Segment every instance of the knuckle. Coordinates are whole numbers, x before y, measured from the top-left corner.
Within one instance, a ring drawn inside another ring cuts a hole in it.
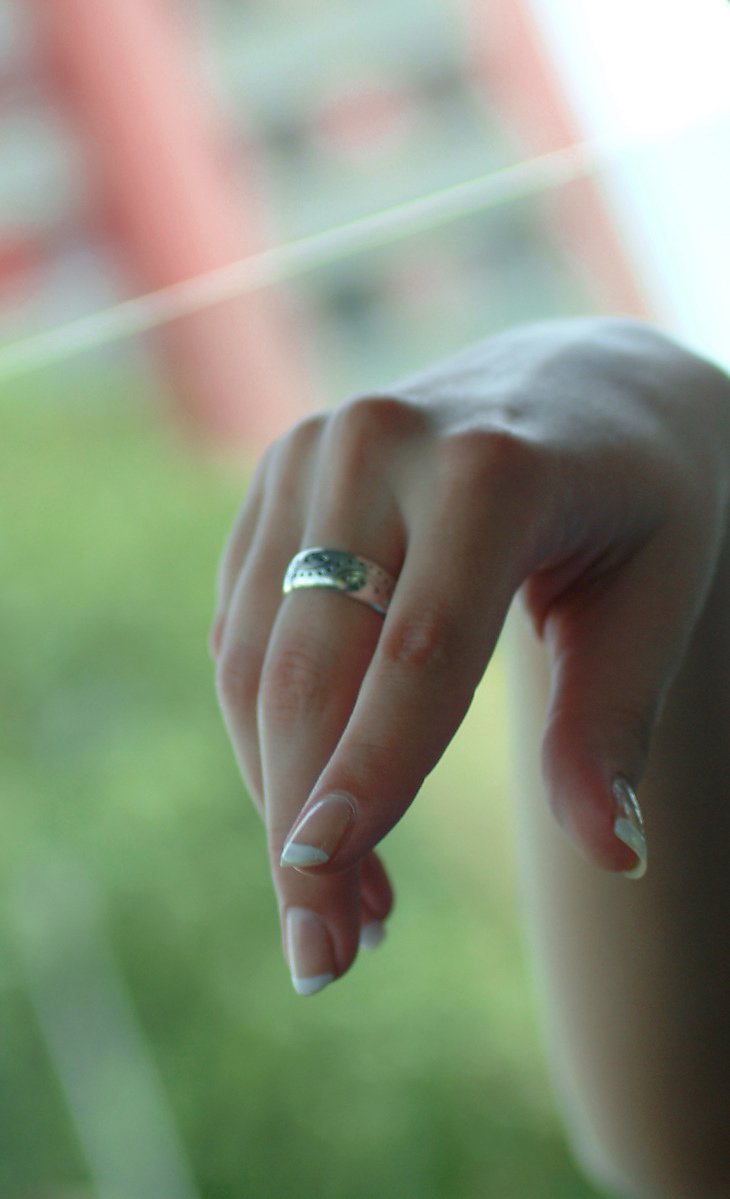
[[[300,420],[290,431],[288,435],[288,440],[294,452],[308,452],[317,443],[327,419],[326,413],[314,413]]]
[[[266,498],[281,508],[299,508],[305,501],[308,475],[325,422],[325,417],[320,413],[304,419],[275,441],[268,449],[263,484]]]
[[[401,738],[389,741],[385,735],[382,739],[364,738],[360,737],[347,742],[347,777],[344,782],[349,782],[352,790],[366,791],[371,784],[370,780],[385,777],[392,773],[394,762],[397,762],[402,751]]]
[[[534,480],[541,461],[537,448],[526,437],[511,430],[493,428],[458,432],[445,439],[440,448],[440,465],[442,480],[448,489],[470,494],[492,492],[496,489],[522,492],[527,484]]]
[[[232,710],[250,709],[254,704],[258,683],[261,655],[254,647],[237,638],[228,647],[217,663],[215,679],[217,693],[224,708]]]
[[[249,491],[253,492],[257,488],[261,487],[279,448],[279,441],[277,440],[269,444],[263,451],[255,467],[251,480]]]
[[[395,442],[421,428],[425,417],[415,404],[395,396],[369,394],[351,399],[339,407],[332,415],[331,433],[332,447],[338,460],[348,469],[359,469],[365,462],[372,464],[374,447],[383,449],[389,442]]]
[[[408,669],[416,668],[437,673],[453,666],[462,639],[453,616],[442,607],[432,607],[414,615],[400,618],[389,631],[383,630],[381,646],[383,658],[389,664]]]
[[[324,414],[318,413],[309,416],[300,421],[273,443],[269,450],[269,464],[279,478],[288,476],[304,461],[308,460],[322,433],[326,418]]]
[[[322,708],[328,692],[323,664],[315,648],[301,643],[294,647],[287,647],[279,650],[265,664],[261,680],[259,701],[268,716],[292,720]]]

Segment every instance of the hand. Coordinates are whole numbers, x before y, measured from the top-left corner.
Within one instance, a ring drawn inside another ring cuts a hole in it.
[[[493,652],[510,604],[518,595],[550,654],[553,690],[543,744],[543,769],[553,815],[582,855],[601,870],[631,872],[643,852],[640,824],[617,805],[616,777],[638,787],[667,692],[687,650],[715,569],[726,526],[730,459],[730,384],[720,371],[638,320],[589,318],[546,322],[510,329],[376,395],[364,395],[302,422],[271,446],[261,461],[222,558],[219,582],[219,614],[211,637],[221,708],[245,782],[266,824],[271,867],[284,934],[284,950],[298,991],[309,994],[345,972],[354,961],[362,928],[389,915],[394,897],[375,847],[405,812],[458,728]],[[332,590],[280,592],[284,571],[295,552],[313,545],[351,550],[378,563],[399,580],[387,617]],[[320,850],[318,865],[281,865],[285,843]]]

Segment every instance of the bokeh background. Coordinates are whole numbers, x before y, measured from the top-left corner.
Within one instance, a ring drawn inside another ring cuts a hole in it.
[[[207,644],[219,557],[261,449],[305,413],[378,386],[518,321],[585,313],[622,313],[650,319],[728,368],[726,282],[730,265],[730,11],[723,0],[678,4],[561,0],[126,0],[0,0],[0,784],[0,1193],[4,1199],[341,1199],[597,1198],[566,1143],[546,1061],[535,982],[523,932],[511,810],[513,728],[505,657],[500,643],[462,729],[383,850],[398,896],[385,943],[313,1000],[296,997],[284,968],[260,822],[244,791],[219,713]],[[273,283],[258,258],[258,286],[230,283],[227,266],[312,237],[304,267]],[[395,222],[395,209],[481,176],[488,181],[470,212],[447,200],[423,223]],[[388,211],[377,244],[355,221]],[[184,282],[202,276],[213,282],[204,303]]]

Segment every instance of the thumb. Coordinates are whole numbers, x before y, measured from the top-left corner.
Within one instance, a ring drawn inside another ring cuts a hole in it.
[[[552,684],[542,751],[542,767],[554,816],[581,854],[593,865],[640,879],[647,867],[647,838],[640,805],[640,780],[647,767],[651,741],[672,682],[680,666],[712,577],[706,554],[704,563],[698,559],[697,539],[678,538],[677,528],[665,528],[616,568],[596,579],[574,583],[551,607],[541,627],[552,659]]]

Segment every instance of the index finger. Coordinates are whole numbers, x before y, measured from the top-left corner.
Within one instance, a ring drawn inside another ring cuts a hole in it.
[[[304,866],[308,849],[310,872],[319,876],[350,867],[372,849],[402,816],[458,728],[492,654],[515,591],[530,570],[535,506],[529,488],[515,487],[515,479],[505,479],[487,451],[480,487],[466,469],[436,471],[430,501],[422,506],[411,532],[405,562],[385,624],[350,718],[337,747],[287,838],[283,857]],[[356,816],[326,861],[318,859],[316,850],[335,841],[335,825],[347,799]]]

